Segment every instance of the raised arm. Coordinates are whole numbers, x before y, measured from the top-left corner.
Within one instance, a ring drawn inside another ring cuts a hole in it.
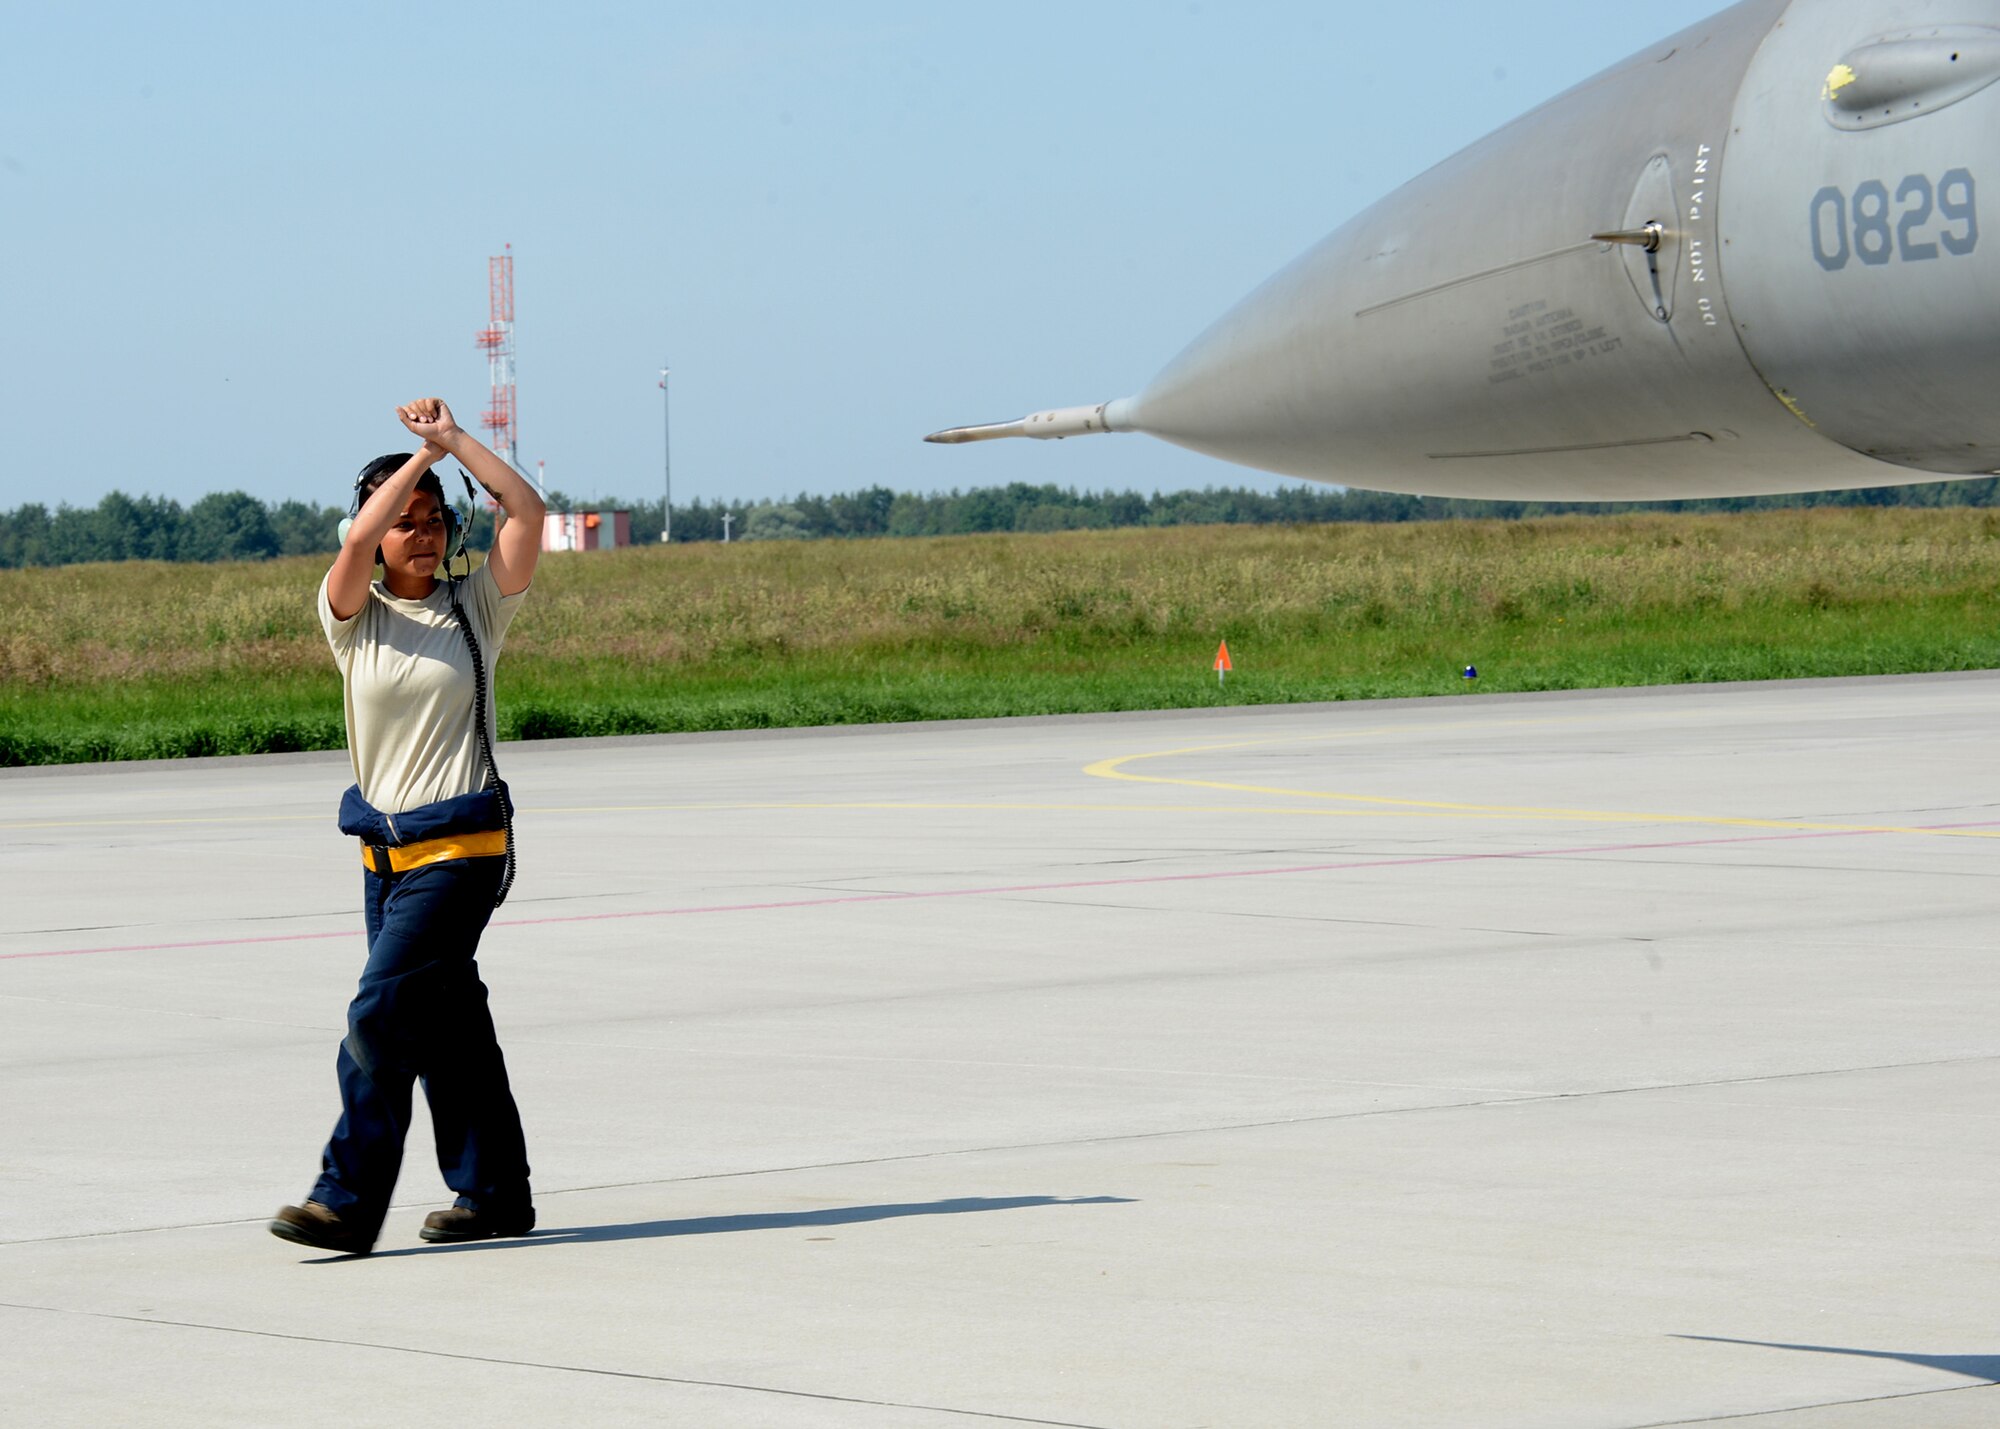
[[[329,604],[336,619],[345,620],[356,614],[366,602],[375,561],[375,553],[385,535],[396,524],[421,476],[446,453],[443,448],[427,440],[394,474],[380,484],[357,513],[329,573],[327,587]]]
[[[531,582],[540,551],[545,505],[530,483],[480,441],[460,428],[443,400],[427,397],[398,408],[398,415],[408,429],[458,460],[498,503],[509,518],[499,532],[487,560],[500,594],[510,596],[526,589]]]

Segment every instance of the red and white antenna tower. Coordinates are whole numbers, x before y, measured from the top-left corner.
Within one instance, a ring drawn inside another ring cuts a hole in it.
[[[482,425],[493,434],[492,447],[497,454],[518,470],[517,450],[516,391],[514,356],[514,305],[512,244],[506,244],[502,255],[489,258],[490,324],[477,334],[477,345],[488,353],[491,388],[490,404],[482,416]]]

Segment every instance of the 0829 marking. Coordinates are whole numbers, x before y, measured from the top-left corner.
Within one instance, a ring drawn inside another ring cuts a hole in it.
[[[1885,182],[1871,179],[1856,185],[1851,198],[1835,185],[1821,188],[1810,201],[1809,222],[1814,258],[1828,272],[1843,270],[1854,257],[1867,266],[1934,260],[1942,255],[1963,256],[1972,253],[1979,239],[1975,180],[1967,168],[1948,169],[1935,184],[1923,173],[1902,177],[1892,196]],[[1928,233],[1923,232],[1936,216],[1939,225]]]

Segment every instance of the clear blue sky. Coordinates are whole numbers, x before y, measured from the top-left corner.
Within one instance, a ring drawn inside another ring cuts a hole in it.
[[[660,361],[672,362],[674,498],[762,497],[883,485],[918,492],[1024,480],[1120,490],[1279,483],[1136,436],[942,449],[919,442],[927,430],[1133,393],[1188,340],[1275,268],[1402,181],[1547,97],[1712,11],[1712,1],[1375,4],[1240,3],[424,4],[21,5],[9,15],[0,78],[0,509],[31,500],[91,505],[111,488],[191,499],[220,488],[340,503],[363,460],[405,444],[392,403],[443,394],[471,429],[485,404],[486,258],[511,242],[516,258],[522,459],[570,494],[653,496],[661,487]]]

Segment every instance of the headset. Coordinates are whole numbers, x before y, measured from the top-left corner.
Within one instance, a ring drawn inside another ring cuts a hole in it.
[[[476,734],[484,768],[484,788],[498,792],[505,848],[502,880],[493,902],[496,909],[504,903],[516,875],[516,858],[511,817],[511,799],[497,771],[488,730],[489,690],[483,653],[459,598],[458,583],[471,574],[470,556],[466,553],[466,539],[476,505],[472,480],[462,467],[458,468],[466,496],[464,515],[447,500],[443,509],[446,556],[441,567],[454,617],[471,655],[475,683],[474,716]],[[347,513],[337,526],[337,538],[343,546],[362,505],[362,486],[376,473],[398,470],[408,458],[403,454],[391,454],[367,463],[355,480]],[[464,556],[466,569],[460,576],[451,575],[450,563]]]
[[[443,505],[446,556],[441,565],[444,579],[449,583],[469,575],[471,568],[466,542],[476,506],[472,480],[461,466],[458,471],[466,494],[463,514],[448,498]],[[336,529],[336,541],[343,546],[363,503],[362,488],[375,475],[399,469],[408,459],[407,454],[390,454],[374,460],[364,466],[353,484],[349,507]],[[452,562],[465,558],[465,570],[455,577],[451,571]]]

